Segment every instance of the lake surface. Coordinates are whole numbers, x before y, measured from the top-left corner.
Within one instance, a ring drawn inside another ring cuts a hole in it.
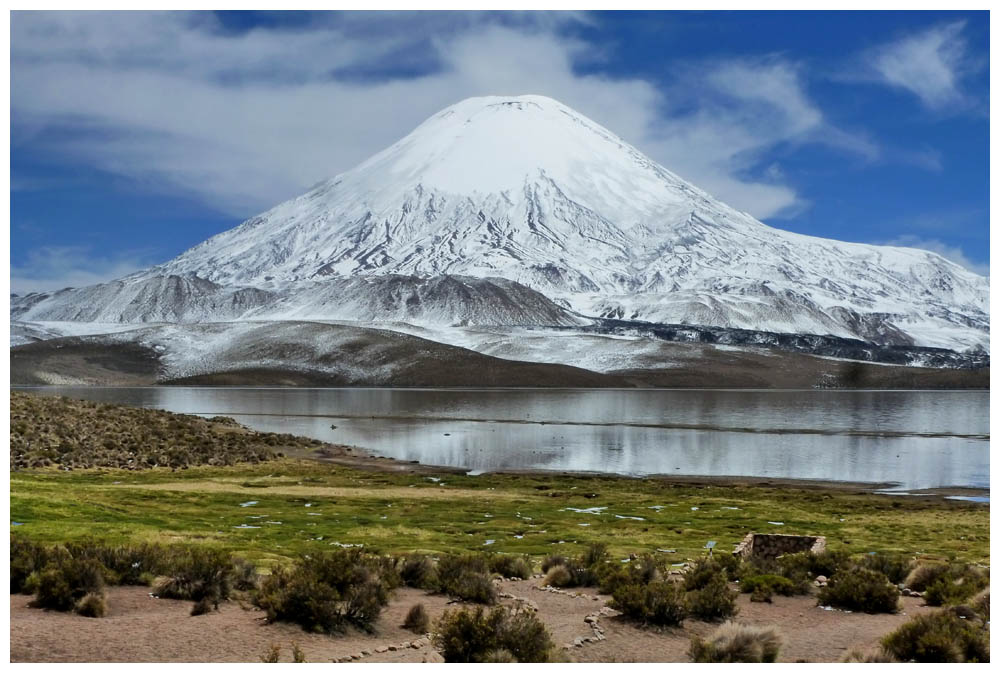
[[[741,476],[891,483],[904,490],[954,486],[989,488],[989,392],[973,391],[825,391],[517,389],[351,389],[156,387],[134,388],[44,387],[21,390],[203,415],[226,415],[253,429],[296,434],[361,447],[377,455],[478,470],[525,469],[607,472],[635,476],[654,474],[713,476]]]

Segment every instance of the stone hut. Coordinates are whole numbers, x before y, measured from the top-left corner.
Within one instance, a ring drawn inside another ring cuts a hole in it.
[[[771,559],[787,554],[809,551],[816,553],[822,553],[826,548],[826,538],[822,536],[810,536],[779,534],[767,534],[749,533],[734,550],[733,554],[746,559],[754,558]]]

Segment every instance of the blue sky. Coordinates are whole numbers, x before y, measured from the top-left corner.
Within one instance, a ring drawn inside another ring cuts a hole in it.
[[[14,293],[104,281],[164,260],[356,164],[398,139],[437,110],[472,95],[534,93],[554,97],[606,126],[676,173],[775,227],[844,240],[925,247],[987,275],[989,232],[988,12],[798,12],[398,13],[13,13],[11,20],[11,282]]]

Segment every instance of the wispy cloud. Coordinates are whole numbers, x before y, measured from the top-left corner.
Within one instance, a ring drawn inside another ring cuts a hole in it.
[[[937,239],[920,237],[915,235],[903,235],[891,240],[879,242],[883,245],[916,248],[931,251],[977,274],[984,276],[989,276],[989,262],[976,262],[968,258],[961,248],[943,242]]]
[[[936,111],[957,107],[965,107],[968,101],[962,86],[962,79],[977,68],[967,56],[967,46],[962,34],[967,22],[960,21],[936,26],[924,31],[906,36],[868,51],[864,56],[867,76],[891,86],[903,89],[918,97],[926,107]]]
[[[296,28],[260,28],[239,34],[226,30],[209,15],[177,13],[14,13],[12,18],[11,69],[12,141],[69,157],[169,192],[184,192],[236,217],[249,216],[353,166],[398,139],[436,111],[469,95],[536,93],[555,97],[613,130],[669,168],[739,208],[763,218],[792,214],[809,203],[782,174],[764,169],[774,163],[767,153],[780,145],[823,144],[870,160],[880,149],[863,136],[833,126],[809,96],[802,67],[779,57],[731,60],[694,66],[667,89],[643,79],[582,74],[577,65],[592,59],[596,46],[573,37],[564,27],[592,19],[572,14],[420,13],[405,21],[394,15],[340,14]],[[400,53],[420,67],[397,73]]]
[[[85,246],[43,246],[31,250],[24,262],[10,267],[10,292],[20,294],[31,292],[52,291],[70,287],[81,287],[104,282],[125,276],[150,266],[151,262],[148,253],[144,251],[122,251],[110,256],[104,256]]]

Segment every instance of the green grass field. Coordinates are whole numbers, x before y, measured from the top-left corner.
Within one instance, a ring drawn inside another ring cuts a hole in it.
[[[234,551],[265,565],[305,552],[331,548],[332,544],[359,544],[383,552],[439,552],[471,550],[542,555],[551,553],[574,554],[593,541],[606,542],[614,554],[673,549],[676,562],[702,555],[707,541],[716,540],[718,551],[729,551],[749,531],[827,536],[830,549],[845,549],[854,553],[895,552],[989,563],[989,507],[977,504],[784,486],[671,484],[664,481],[591,476],[414,474],[371,471],[287,458],[257,465],[133,471],[106,469],[63,471],[48,469],[11,472],[11,530],[49,544],[90,537],[109,542],[130,540],[210,544]]]

